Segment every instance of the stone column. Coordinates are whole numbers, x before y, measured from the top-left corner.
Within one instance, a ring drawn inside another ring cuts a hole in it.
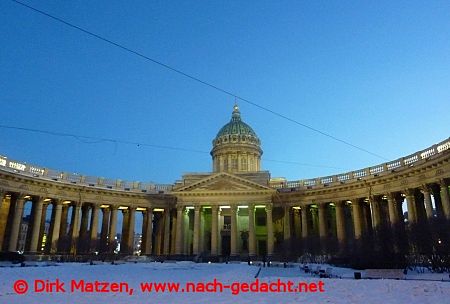
[[[20,225],[22,220],[23,214],[24,204],[26,200],[22,195],[17,198],[15,205],[14,214],[11,231],[10,234],[9,247],[8,247],[10,252],[14,252],[18,249],[17,248],[18,239],[20,231]]]
[[[68,204],[63,204],[62,209],[61,222],[60,226],[60,230],[59,239],[63,239],[66,237],[67,233],[67,227],[68,211],[69,207]]]
[[[143,220],[141,228],[141,254],[145,254],[146,238],[146,232],[148,219],[148,215],[146,210],[143,210],[142,212],[142,216]]]
[[[211,206],[212,215],[211,222],[211,255],[213,256],[217,256],[218,254],[218,208],[220,208],[216,205],[212,205],[214,206]]]
[[[110,214],[110,210],[107,208],[101,208],[102,212],[102,220],[100,244],[99,248],[101,252],[105,252],[107,251],[108,239],[108,230]]]
[[[390,192],[387,196],[388,205],[389,217],[390,222],[391,226],[395,226],[399,222],[399,218],[396,204],[395,195],[391,193]]]
[[[123,214],[122,225],[121,235],[120,246],[120,253],[128,253],[128,246],[129,226],[129,213],[130,215],[129,209],[122,209],[122,216]]]
[[[450,219],[450,202],[449,191],[447,182],[443,179],[442,178],[439,182],[441,190],[440,195],[441,193],[441,198],[443,210],[444,215],[446,219]]]
[[[81,209],[81,221],[79,239],[79,250],[83,251],[84,252],[88,251],[89,247],[90,246],[86,246],[90,243],[87,241],[89,217],[89,205],[85,204],[84,204]]]
[[[80,233],[79,226],[80,216],[80,212],[82,204],[80,201],[78,204],[77,202],[73,208],[73,209],[71,229],[71,244],[70,253],[76,254],[78,249],[77,247],[77,243],[79,236],[79,231]]]
[[[286,241],[290,239],[291,237],[291,226],[290,219],[291,215],[290,213],[291,207],[289,206],[285,206],[284,209],[283,227],[284,239]]]
[[[372,213],[372,228],[375,230],[379,228],[381,221],[380,213],[380,209],[379,202],[377,198],[373,196],[372,195],[369,199],[370,206]]]
[[[171,227],[171,238],[170,249],[170,253],[171,255],[175,255],[176,237],[177,223],[176,212],[174,216],[171,215],[172,226]]]
[[[250,257],[256,256],[256,248],[255,229],[255,208],[254,204],[250,204],[248,205],[249,223],[249,231],[248,242],[249,256],[252,256]]]
[[[193,245],[193,255],[198,255],[199,253],[200,232],[200,220],[201,220],[200,216],[201,206],[195,206],[194,209],[194,218]]]
[[[170,210],[169,208],[165,208],[164,213],[164,243],[163,254],[165,255],[169,255],[170,253]]]
[[[418,221],[417,220],[415,209],[415,202],[414,191],[413,189],[409,189],[406,191],[406,196],[408,212],[408,221],[410,224],[414,224]]]
[[[267,252],[268,256],[269,256],[273,255],[274,247],[274,239],[273,226],[272,209],[272,205],[271,203],[266,205],[266,214],[267,220],[266,218],[267,224]]]
[[[109,231],[108,244],[109,250],[110,252],[114,252],[116,243],[115,239],[116,235],[117,223],[117,217],[118,207],[116,206],[110,206],[111,211],[110,212],[110,227]]]
[[[231,232],[230,240],[231,238],[230,254],[231,256],[235,256],[239,255],[237,245],[237,209],[238,209],[237,205],[232,205],[231,208]]]
[[[309,205],[304,205],[306,206],[301,207],[301,220],[302,238],[305,239],[308,237],[308,221]]]
[[[35,253],[38,251],[39,236],[41,223],[42,216],[43,202],[44,198],[39,198],[35,203],[35,208],[33,224],[30,245],[30,252]]]
[[[129,216],[128,221],[128,227],[127,234],[128,232],[127,239],[127,245],[126,243],[127,249],[127,253],[129,254],[133,254],[134,250],[134,238],[135,218],[135,214],[136,208],[134,207],[128,207]]]
[[[153,254],[152,253],[153,241],[152,243],[153,227],[153,208],[151,207],[146,209],[146,221],[144,222],[145,226],[143,238],[144,238],[144,254],[149,255]]]
[[[427,219],[429,219],[433,217],[433,208],[431,198],[430,190],[427,185],[423,185],[421,191],[423,193],[424,197],[424,202]]]
[[[353,219],[354,229],[355,239],[357,239],[361,238],[362,234],[362,215],[361,204],[360,200],[356,199],[352,202]]]
[[[51,238],[50,239],[50,252],[53,253],[57,252],[58,248],[58,244],[60,231],[60,227],[62,210],[62,200],[56,200],[54,203],[55,213],[54,222],[51,224],[53,225]]]
[[[192,254],[191,247],[191,243],[193,242],[192,237],[193,239],[193,230],[191,234],[191,232],[190,228],[191,224],[190,213],[190,209],[186,208],[183,211],[183,227],[182,232],[183,236],[182,243],[182,253],[185,255],[190,255]]]
[[[90,227],[90,251],[93,252],[97,251],[98,245],[97,247],[98,231],[98,216],[99,208],[96,204],[92,206],[92,211]]]
[[[296,238],[300,238],[301,236],[301,225],[300,216],[301,218],[300,210],[298,209],[293,209],[293,218],[294,234]]]
[[[31,203],[31,211],[28,217],[29,220],[27,224],[27,229],[24,240],[23,245],[21,243],[20,246],[22,248],[19,248],[19,244],[17,249],[22,249],[24,253],[25,252],[30,252],[30,248],[32,235],[32,229],[35,217],[36,209],[36,204],[37,200],[35,199],[30,199]],[[19,239],[22,238],[20,237],[22,233],[19,233]],[[22,229],[22,224],[21,227]]]
[[[184,210],[184,206],[177,206],[177,223],[176,237],[175,254],[179,255],[183,254],[183,222],[184,216],[183,212]]]
[[[318,204],[318,208],[319,226],[319,236],[322,240],[327,237],[326,216],[326,210],[327,204],[325,204],[321,203],[323,204]]]
[[[48,203],[44,203],[42,208],[42,212],[40,228],[39,236],[38,249],[37,249],[40,253],[42,250],[42,242],[45,230],[45,226],[46,220],[47,211]],[[49,240],[49,236],[47,236],[47,240]]]
[[[339,201],[335,203],[336,219],[336,225],[337,239],[339,244],[341,248],[345,245],[346,236],[345,225],[345,212],[344,214],[345,202],[343,201]]]
[[[203,208],[201,208],[200,213],[200,228],[199,247],[199,253],[201,253],[205,251],[205,209]]]

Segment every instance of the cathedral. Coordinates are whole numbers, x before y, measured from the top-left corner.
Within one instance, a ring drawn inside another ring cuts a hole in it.
[[[399,250],[395,240],[402,239],[401,231],[416,231],[414,227],[450,220],[449,182],[450,178],[450,138],[410,155],[378,165],[340,174],[301,180],[287,181],[282,178],[272,179],[269,172],[261,169],[261,141],[253,129],[242,118],[239,108],[236,104],[231,112],[231,120],[220,129],[212,142],[212,172],[187,174],[171,185],[148,184],[74,174],[14,160],[4,156],[0,156],[0,251],[22,251],[28,255],[82,256],[112,254],[132,255],[137,254],[164,258],[255,259],[263,257],[297,257],[304,253],[327,254],[343,253],[363,239],[376,237],[386,232],[394,250]],[[408,250],[438,250],[446,237],[440,232],[431,231],[426,239],[408,238]],[[137,225],[136,217],[142,217],[142,225]],[[141,237],[136,251],[136,234]],[[28,215],[24,210],[32,210]]]

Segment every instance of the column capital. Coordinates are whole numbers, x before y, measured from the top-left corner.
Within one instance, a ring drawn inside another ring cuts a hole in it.
[[[63,202],[66,200],[62,199],[52,199],[52,201],[55,206],[58,205],[63,205]]]
[[[100,211],[101,209],[104,214],[104,212],[108,212],[111,210],[107,207],[108,208],[103,208],[99,207]]]
[[[128,211],[136,211],[137,207],[133,206],[128,206]]]
[[[421,188],[419,188],[422,193],[430,193],[432,191],[430,187],[426,184],[424,184],[419,187]]]
[[[47,197],[39,196],[37,200],[36,199],[36,203],[40,203],[44,204],[44,202],[46,198]],[[1,191],[0,193],[1,195]]]
[[[336,208],[344,207],[346,203],[346,201],[344,200],[339,200],[334,202],[333,202]]]
[[[441,187],[446,187],[448,186],[448,182],[444,179],[439,179],[438,182]]]
[[[182,212],[184,210],[185,206],[183,205],[178,205],[176,206],[177,212]]]
[[[273,204],[271,203],[267,203],[269,204],[266,204],[265,210],[268,211],[272,211],[273,207]]]
[[[414,196],[415,189],[411,188],[407,188],[409,189],[405,189],[404,192],[407,197],[410,196]]]
[[[371,196],[370,194],[367,198],[369,201],[369,203],[374,202],[378,201],[377,200],[377,196],[371,194]]]
[[[328,203],[315,203],[317,204],[319,209],[325,209],[326,208]]]
[[[200,205],[194,205],[194,211],[196,212],[200,212],[202,208],[202,206]]]
[[[236,213],[238,209],[238,205],[237,204],[234,204],[230,205],[230,208],[232,212]]]
[[[25,202],[27,200],[26,196],[28,196],[27,194],[21,193],[17,196],[17,201]]]
[[[108,207],[112,210],[118,210],[119,206],[115,205],[111,205]]]
[[[216,213],[219,209],[219,206],[217,205],[211,205],[211,207],[212,211],[216,211]]]
[[[390,192],[386,194],[386,197],[388,202],[391,201],[395,201],[396,195],[394,193]]]

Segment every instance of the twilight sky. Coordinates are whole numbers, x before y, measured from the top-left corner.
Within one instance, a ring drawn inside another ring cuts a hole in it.
[[[22,1],[30,5],[178,69],[267,108],[392,160],[425,148],[450,136],[450,1],[439,1],[262,1],[245,3],[241,1],[115,1]],[[30,10],[9,0],[0,1],[0,103],[2,115],[0,125],[29,128],[173,147],[204,152],[172,150],[116,143],[92,141],[0,128],[0,155],[55,169],[89,175],[149,182],[172,183],[184,173],[210,171],[212,140],[222,126],[230,120],[234,101],[232,97],[182,76]],[[253,127],[261,140],[264,153],[262,166],[274,177],[284,176],[290,180],[323,176],[359,169],[386,161],[345,145],[246,103],[238,101],[244,121]]]

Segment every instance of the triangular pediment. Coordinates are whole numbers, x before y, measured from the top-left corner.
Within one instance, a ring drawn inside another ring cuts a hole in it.
[[[221,192],[228,191],[226,192],[253,191],[265,191],[269,190],[272,191],[274,190],[268,187],[243,178],[232,174],[222,172],[210,175],[204,178],[189,185],[183,186],[179,188],[174,190],[174,192]]]

